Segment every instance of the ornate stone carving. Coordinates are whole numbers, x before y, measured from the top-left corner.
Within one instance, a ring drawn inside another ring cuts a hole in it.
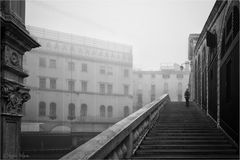
[[[3,48],[4,57],[4,61],[6,62],[3,62],[7,65],[15,67],[20,67],[21,69],[21,65],[20,60],[21,56],[17,51],[13,49],[8,46],[6,46],[4,51],[4,49]]]
[[[24,87],[9,81],[7,81],[5,80],[1,87],[2,98],[4,99],[5,106],[3,110],[4,113],[17,114],[15,115],[22,114],[22,107],[23,103],[29,100],[30,98],[30,94],[29,94],[27,89],[24,88]]]
[[[10,59],[11,63],[15,66],[18,66],[19,64],[19,58],[16,52],[12,52]]]

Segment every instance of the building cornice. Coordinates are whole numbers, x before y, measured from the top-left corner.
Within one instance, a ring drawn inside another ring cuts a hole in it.
[[[88,57],[79,55],[68,55],[57,52],[52,51],[50,52],[51,51],[38,50],[34,50],[34,52],[39,54],[40,55],[44,55],[42,54],[56,56],[60,57],[69,58],[70,58],[74,60],[80,60],[93,62],[98,63],[109,64],[114,65],[118,65],[128,67],[132,67],[132,63],[119,61],[107,60],[99,58]]]
[[[101,40],[99,39],[82,36],[76,35],[70,33],[66,33],[58,31],[51,30],[49,29],[41,28],[33,26],[27,26],[27,28],[30,32],[31,34],[41,38],[48,38],[53,40],[57,40],[64,41],[64,43],[68,42],[69,43],[76,43],[86,45],[93,47],[101,46],[101,48],[107,49],[111,49],[113,48],[120,51],[127,51],[132,52],[132,46],[120,43],[113,42],[105,40]]]
[[[76,91],[61,90],[59,89],[48,89],[50,88],[43,89],[36,87],[26,86],[32,90],[30,91],[36,91],[51,92],[65,93],[79,95],[96,95],[103,96],[118,97],[124,97],[132,99],[133,97],[132,95],[116,94],[117,93],[109,94],[106,93],[104,94],[96,92],[92,92],[86,91],[88,92]]]
[[[164,71],[133,71],[133,74],[141,74],[139,73],[144,74],[160,74],[158,75],[167,74],[189,74],[190,73],[190,69],[189,71],[180,71],[170,70],[166,70]]]

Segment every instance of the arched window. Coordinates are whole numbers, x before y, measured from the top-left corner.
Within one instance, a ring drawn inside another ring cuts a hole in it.
[[[52,102],[51,104],[50,102],[50,112],[49,110],[50,113],[49,114],[51,119],[55,119],[56,117],[56,103]]]
[[[124,117],[127,117],[129,114],[129,108],[130,107],[126,106],[124,108]]]
[[[68,107],[69,111],[68,119],[73,120],[71,119],[75,119],[75,104],[71,103],[70,103]]]
[[[236,36],[239,31],[239,8],[236,6],[234,6],[233,9],[233,35],[234,37],[233,38]]]
[[[81,104],[80,115],[80,117],[86,117],[87,115],[87,105],[85,104]]]
[[[221,58],[223,58],[225,54],[233,43],[232,43],[239,31],[239,9],[237,5],[236,5],[228,11],[225,22],[224,27],[222,41]]]
[[[100,117],[105,117],[105,107],[106,106],[102,105],[100,107]]]
[[[113,115],[113,107],[112,106],[108,106],[107,110],[108,112],[108,117],[112,117]]]
[[[46,116],[46,103],[42,101],[40,102],[39,103],[39,116]]]
[[[202,56],[203,54],[202,59],[202,68],[203,70],[206,64],[206,48],[204,47],[202,51]]]

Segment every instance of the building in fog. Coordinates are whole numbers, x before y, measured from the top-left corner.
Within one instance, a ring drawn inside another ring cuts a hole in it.
[[[194,101],[199,104],[204,111],[216,122],[217,126],[221,128],[239,145],[239,70],[240,66],[239,65],[239,1],[232,0],[224,1],[217,0],[214,5],[212,10],[200,34],[193,53],[189,58],[192,65],[190,83],[192,84],[191,89]]]
[[[25,106],[25,115],[23,118],[22,131],[30,130],[55,132],[53,131],[92,132],[100,132],[129,114],[133,111],[132,106],[133,99],[132,80],[132,47],[130,46],[106,41],[91,38],[78,36],[35,27],[27,27],[30,33],[41,46],[40,48],[31,51],[31,54],[26,54],[23,61],[24,69],[28,72],[29,76],[24,83],[30,88],[31,100]]]
[[[177,64],[171,65],[167,64],[161,65],[161,67],[159,71],[134,71],[133,74],[133,87],[134,103],[133,101],[134,109],[136,110],[140,108],[146,104],[149,103],[162,95],[166,93],[168,93],[170,96],[171,101],[183,101],[184,99],[184,92],[188,86],[190,69],[187,61],[184,66],[184,67]]]

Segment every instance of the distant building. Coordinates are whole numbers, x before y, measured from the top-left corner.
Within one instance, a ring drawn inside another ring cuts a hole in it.
[[[85,37],[78,36],[35,27],[27,27],[30,33],[42,47],[31,51],[31,54],[26,54],[23,60],[23,66],[30,76],[25,80],[25,84],[31,89],[30,93],[31,99],[25,106],[25,115],[23,118],[22,130],[46,131],[52,132],[59,131],[67,131],[80,132],[85,131],[92,132],[90,131],[100,132],[129,114],[133,111],[132,106],[133,99],[132,80],[132,48],[131,46]],[[98,123],[99,125],[93,126],[87,124],[93,124]]]
[[[133,79],[134,103],[133,101],[134,109],[136,110],[140,108],[144,105],[154,100],[159,97],[165,93],[169,93],[171,101],[183,101],[184,99],[184,93],[188,85],[190,69],[188,63],[185,63],[185,66],[181,66],[177,64],[171,65],[173,64],[167,64],[161,65],[160,70],[158,71],[134,71],[133,74]]]
[[[208,114],[216,123],[218,127],[223,129],[234,141],[239,147],[239,70],[239,1],[233,0],[223,1],[217,0],[214,5],[212,10],[200,34],[196,44],[191,58],[190,58],[192,66],[190,83],[192,84],[191,89],[194,101],[200,105],[202,110]]]

